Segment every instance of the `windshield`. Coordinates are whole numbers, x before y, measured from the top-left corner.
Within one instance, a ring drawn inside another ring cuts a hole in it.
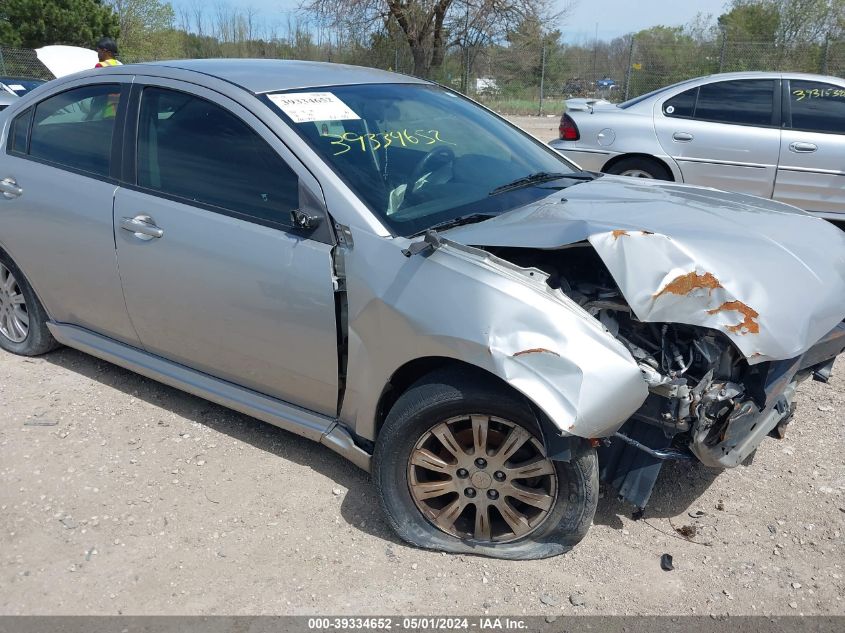
[[[551,189],[574,184],[577,180],[556,181],[574,171],[573,166],[553,151],[472,102],[438,86],[414,84],[381,84],[330,87],[271,94],[266,97],[303,137],[393,232],[406,237],[457,218],[493,216],[549,195]]]

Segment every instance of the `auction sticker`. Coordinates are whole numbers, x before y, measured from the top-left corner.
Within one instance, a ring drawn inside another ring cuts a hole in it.
[[[356,120],[361,118],[342,101],[331,92],[306,92],[304,93],[277,94],[269,95],[269,99],[296,123],[323,121]]]

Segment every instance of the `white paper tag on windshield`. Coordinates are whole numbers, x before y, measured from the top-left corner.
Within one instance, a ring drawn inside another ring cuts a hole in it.
[[[13,84],[9,85],[9,88],[14,91],[21,91],[25,90],[25,86],[18,84]]]
[[[309,92],[305,93],[277,94],[269,95],[270,100],[296,123],[323,121],[356,120],[361,118],[343,102],[332,93],[328,92]]]

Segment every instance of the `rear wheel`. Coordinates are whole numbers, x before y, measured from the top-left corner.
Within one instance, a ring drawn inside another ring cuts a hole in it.
[[[419,547],[513,559],[543,558],[565,552],[584,537],[595,512],[598,487],[596,453],[587,443],[577,439],[571,462],[554,462],[547,457],[533,410],[521,398],[487,386],[484,381],[454,372],[440,372],[413,385],[394,405],[379,436],[373,461],[373,476],[387,518],[400,537]]]
[[[630,157],[619,161],[606,170],[606,173],[631,177],[664,180],[669,181],[673,180],[671,174],[667,168],[656,160],[643,157]]]
[[[57,347],[57,343],[46,327],[47,317],[43,308],[28,282],[15,264],[0,252],[0,348],[19,355],[34,356],[45,353]]]

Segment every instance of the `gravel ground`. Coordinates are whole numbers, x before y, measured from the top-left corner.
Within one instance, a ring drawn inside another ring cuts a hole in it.
[[[560,121],[560,113],[555,114],[551,114],[540,117],[536,116],[508,116],[507,118],[512,122],[545,143],[553,139],[558,138],[559,133],[558,129]]]
[[[324,447],[67,348],[29,360],[0,352],[0,602],[1,614],[538,614],[845,614],[845,551],[842,534],[845,515],[845,366],[827,386],[809,381],[799,389],[799,408],[784,441],[766,440],[751,465],[720,473],[686,463],[665,467],[644,520],[631,520],[631,508],[610,497],[601,500],[593,527],[584,542],[567,555],[544,561],[510,562],[421,551],[400,543],[382,519],[369,477]],[[525,117],[516,121],[544,140],[553,137],[557,120]],[[674,571],[662,571],[659,558],[666,552],[674,557]],[[687,525],[696,532],[689,540],[674,531]]]

